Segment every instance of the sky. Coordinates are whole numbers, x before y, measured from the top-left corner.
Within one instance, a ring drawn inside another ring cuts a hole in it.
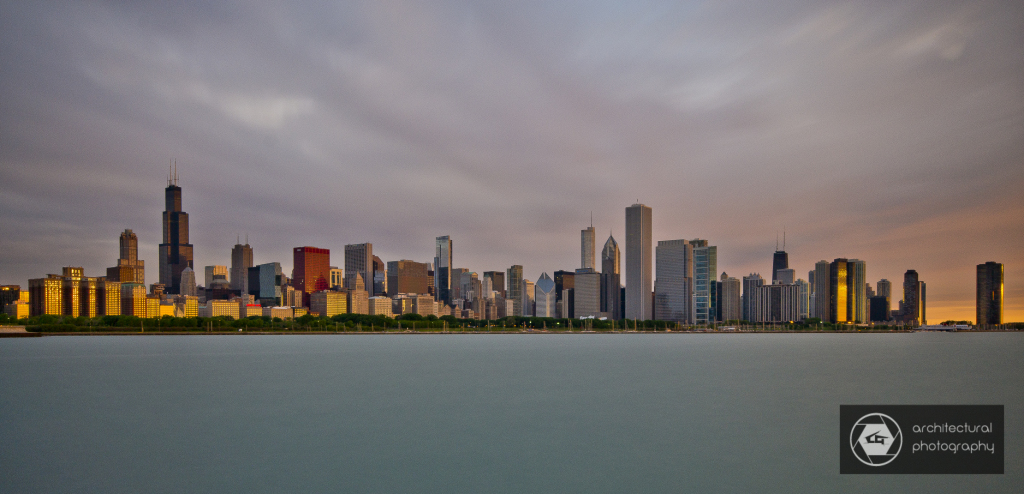
[[[890,279],[897,291],[908,268],[927,283],[928,322],[974,318],[975,265],[989,261],[1005,263],[1005,321],[1024,319],[1024,2],[824,2],[549,1],[191,2],[70,2],[2,2],[0,18],[0,284],[21,284],[68,266],[83,266],[88,276],[102,276],[118,257],[118,235],[128,227],[138,235],[148,283],[157,282],[161,215],[169,163],[176,162],[199,273],[205,265],[228,265],[236,238],[248,236],[257,263],[277,261],[290,273],[292,247],[307,245],[332,249],[332,264],[343,265],[343,245],[370,241],[381,259],[432,262],[435,236],[452,236],[454,265],[482,273],[522,264],[527,278],[580,266],[580,230],[594,223],[600,247],[611,233],[625,252],[625,208],[638,201],[653,208],[653,240],[703,238],[718,246],[718,270],[736,278],[756,271],[769,279],[776,239],[784,232],[791,265],[803,279],[816,261],[845,257],[866,260],[868,280]]]

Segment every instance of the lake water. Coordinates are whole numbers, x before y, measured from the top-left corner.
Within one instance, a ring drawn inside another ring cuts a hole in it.
[[[716,492],[932,492],[939,491],[1024,492],[1024,334],[912,334],[836,335],[825,334],[649,335],[627,334],[545,335],[78,336],[0,340],[0,492]],[[1005,404],[1005,475],[839,475],[839,404]]]

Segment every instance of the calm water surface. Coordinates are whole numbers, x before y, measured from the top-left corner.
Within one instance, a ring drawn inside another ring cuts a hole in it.
[[[933,492],[937,491],[1024,492],[1024,334],[917,334],[861,335],[420,335],[57,337],[0,340],[0,492],[740,492]],[[1004,476],[839,476],[839,404],[1005,404],[1007,450]]]

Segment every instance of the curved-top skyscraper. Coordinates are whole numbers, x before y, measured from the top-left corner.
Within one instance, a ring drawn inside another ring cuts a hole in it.
[[[159,282],[165,286],[165,293],[172,294],[179,294],[182,271],[186,268],[193,268],[193,247],[189,242],[189,225],[188,214],[182,211],[181,189],[177,184],[176,171],[170,173],[165,191],[165,209],[162,220],[163,242],[159,246]]]

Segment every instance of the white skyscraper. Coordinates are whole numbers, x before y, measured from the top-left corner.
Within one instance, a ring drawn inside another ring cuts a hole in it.
[[[652,259],[653,250],[652,235],[652,209],[642,204],[634,204],[626,209],[626,283],[625,318],[629,319],[646,320],[653,318],[653,309],[652,290],[653,286]]]
[[[595,253],[596,251],[596,233],[594,227],[591,226],[581,231],[581,269],[596,269]]]

